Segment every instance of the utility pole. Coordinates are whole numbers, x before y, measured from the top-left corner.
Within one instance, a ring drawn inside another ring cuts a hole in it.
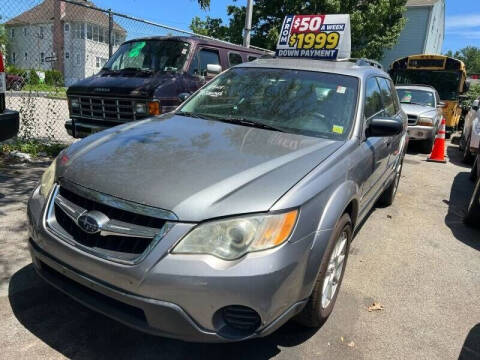
[[[253,0],[247,0],[246,16],[245,23],[243,46],[248,47],[246,48],[250,47],[250,35],[252,23],[253,4]]]

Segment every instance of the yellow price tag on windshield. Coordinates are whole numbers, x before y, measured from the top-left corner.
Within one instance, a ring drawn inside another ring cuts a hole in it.
[[[339,134],[343,134],[344,128],[343,126],[333,125],[332,132]]]

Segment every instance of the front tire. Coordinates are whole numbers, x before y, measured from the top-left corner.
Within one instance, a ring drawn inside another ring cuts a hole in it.
[[[430,154],[432,151],[433,146],[435,138],[429,138],[431,139],[423,140],[421,144],[421,149],[422,153],[426,154]]]
[[[464,219],[465,224],[471,226],[480,227],[480,179],[477,179],[476,185],[469,204],[468,208],[467,213]]]
[[[338,220],[333,234],[332,239],[328,245],[321,263],[318,276],[311,295],[305,307],[296,319],[299,323],[307,327],[312,327],[317,328],[322,326],[326,321],[332,312],[339,290],[345,270],[351,241],[353,232],[353,228],[350,216],[345,214]]]
[[[473,160],[473,155],[470,151],[470,145],[471,137],[470,135],[465,143],[463,151],[463,155],[462,159],[463,163],[468,164],[472,164]]]

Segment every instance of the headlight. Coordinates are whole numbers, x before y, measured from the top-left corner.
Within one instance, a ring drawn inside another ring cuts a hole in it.
[[[420,117],[418,120],[417,125],[424,126],[433,126],[433,120],[432,118],[424,117]]]
[[[56,171],[56,164],[57,160],[55,159],[47,169],[44,173],[41,178],[40,187],[40,194],[44,197],[46,198],[49,194],[53,187],[55,179]]]
[[[135,111],[137,114],[141,114],[158,115],[161,113],[160,108],[160,103],[157,101],[150,101],[146,103],[139,102],[135,104]]]
[[[270,215],[248,216],[231,219],[208,222],[200,225],[195,228],[184,237],[176,246],[172,252],[178,254],[209,254],[227,260],[234,260],[250,252],[263,250],[275,247],[285,242],[290,235],[296,222],[298,211],[295,210],[287,213]]]
[[[72,108],[78,108],[80,107],[80,103],[78,98],[70,98],[70,104]]]
[[[135,112],[139,114],[146,114],[147,112],[147,104],[145,103],[136,103],[135,106]]]

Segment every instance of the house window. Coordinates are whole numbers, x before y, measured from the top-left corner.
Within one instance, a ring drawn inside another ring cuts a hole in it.
[[[80,65],[81,61],[81,57],[80,54],[77,54],[76,57],[76,64],[79,65]]]
[[[83,23],[75,23],[72,25],[73,33],[73,37],[77,39],[84,39],[85,37],[85,24]]]
[[[96,67],[99,68],[100,66],[100,57],[96,57]]]
[[[43,64],[45,60],[44,54],[42,51],[40,54],[41,63]]]
[[[92,26],[91,24],[87,24],[87,39],[92,40],[93,36],[92,38]]]
[[[43,39],[44,35],[44,28],[42,25],[40,28],[40,38]]]
[[[93,25],[93,40],[98,42],[99,40],[99,27],[97,25]]]
[[[69,23],[65,23],[64,26],[64,30],[65,32],[69,32],[70,31],[70,27]]]
[[[14,52],[13,51],[12,56],[11,61],[12,59],[12,64],[15,64],[16,60],[16,53]]]
[[[26,51],[24,54],[24,60],[27,61],[28,59],[28,54]]]
[[[70,58],[70,55],[68,51],[66,52],[65,53],[65,58],[68,59]]]
[[[15,36],[15,28],[11,28],[10,33],[11,38],[14,38]]]
[[[27,33],[27,27],[24,27],[23,30],[24,36],[25,36],[29,35]]]
[[[104,29],[101,27],[99,27],[99,37],[98,41],[100,42],[104,42]]]

